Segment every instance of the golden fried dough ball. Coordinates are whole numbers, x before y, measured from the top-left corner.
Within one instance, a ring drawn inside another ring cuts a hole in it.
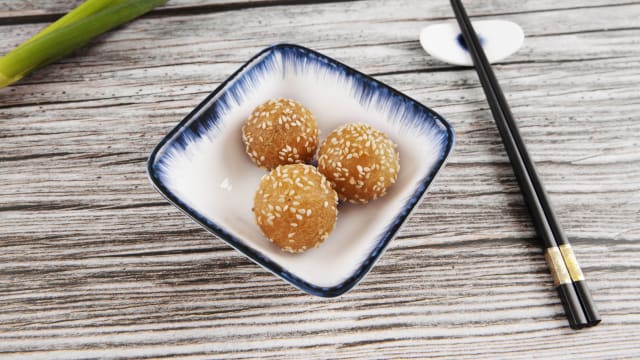
[[[242,139],[245,144],[247,153],[255,164],[262,168],[272,169],[279,165],[309,162],[313,160],[319,141],[319,132],[314,115],[299,103],[288,99],[279,98],[274,100],[270,100],[256,107],[242,128]]]
[[[296,253],[319,246],[329,235],[335,227],[337,216],[337,208],[338,196],[324,176],[313,166],[300,164],[278,166],[270,172],[262,177],[257,191],[254,197],[254,206],[253,210],[258,226],[267,237],[284,251]]]
[[[356,203],[365,203],[385,195],[388,188],[396,181],[400,167],[397,146],[383,132],[365,124],[356,123],[342,126],[331,132],[323,142],[320,147],[318,162],[318,169],[334,186],[341,199]]]

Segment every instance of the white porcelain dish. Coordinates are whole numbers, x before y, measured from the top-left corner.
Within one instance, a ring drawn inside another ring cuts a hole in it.
[[[423,29],[420,34],[420,43],[424,50],[432,56],[440,60],[454,65],[473,66],[473,62],[467,48],[459,28],[456,22],[431,25]],[[483,49],[490,63],[502,60],[514,53],[522,46],[524,39],[524,32],[518,24],[505,20],[483,20],[471,22],[477,34]]]
[[[453,147],[454,131],[443,118],[431,110],[393,89],[339,62],[314,51],[297,45],[279,44],[265,49],[251,59],[214,91],[165,137],[150,154],[147,171],[151,181],[159,192],[199,224],[257,263],[297,287],[313,295],[328,297],[337,296],[351,289],[369,271],[443,166]],[[300,102],[315,114],[321,133],[321,139],[338,126],[350,122],[366,122],[386,132],[398,146],[401,162],[399,177],[386,196],[366,205],[340,204],[337,225],[330,237],[319,247],[300,254],[291,254],[282,251],[265,238],[255,223],[252,211],[253,195],[265,171],[256,167],[245,153],[241,137],[241,126],[254,108],[266,100],[279,97],[291,98]]]

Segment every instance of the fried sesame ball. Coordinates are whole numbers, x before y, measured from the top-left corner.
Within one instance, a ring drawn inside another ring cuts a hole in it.
[[[242,128],[242,139],[245,144],[247,153],[251,159],[257,166],[268,169],[272,169],[279,165],[310,162],[314,157],[319,141],[319,132],[315,118],[311,112],[299,103],[293,100],[280,98],[270,100],[256,107]]]
[[[318,162],[318,169],[334,186],[341,199],[354,203],[365,203],[385,195],[388,188],[396,181],[400,167],[397,146],[381,131],[369,125],[358,123],[351,123],[338,128],[331,132],[323,142],[320,147]]]
[[[338,196],[327,179],[312,166],[303,164],[290,164],[277,167],[262,177],[257,191],[254,197],[254,206],[253,210],[257,224],[267,238],[286,252],[297,253],[319,246],[329,235],[335,227],[337,216],[337,208]]]

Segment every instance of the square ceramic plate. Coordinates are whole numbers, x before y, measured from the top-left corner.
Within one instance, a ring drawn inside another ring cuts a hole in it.
[[[215,90],[164,138],[149,156],[147,171],[152,183],[164,197],[202,226],[263,267],[310,294],[327,297],[338,296],[351,289],[373,266],[444,164],[453,147],[454,133],[450,125],[435,112],[395,90],[337,61],[312,50],[296,45],[280,44],[266,48],[251,59]],[[256,106],[270,99],[279,97],[290,98],[300,102],[314,113],[321,132],[321,141],[332,129],[349,122],[366,122],[385,132],[398,145],[401,167],[397,181],[384,197],[366,205],[340,204],[336,229],[321,246],[301,254],[286,254],[265,238],[256,224],[252,213],[253,195],[265,171],[256,167],[245,153],[241,135],[242,124]]]

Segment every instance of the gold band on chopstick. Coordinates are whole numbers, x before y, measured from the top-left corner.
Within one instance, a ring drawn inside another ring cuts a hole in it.
[[[546,249],[545,253],[545,257],[547,262],[554,281],[554,287],[562,284],[570,283],[571,279],[561,253],[558,247],[551,247]]]
[[[572,280],[575,281],[579,281],[584,280],[584,276],[578,263],[572,248],[570,244],[564,244],[559,246],[560,251],[564,260],[568,271]]]

